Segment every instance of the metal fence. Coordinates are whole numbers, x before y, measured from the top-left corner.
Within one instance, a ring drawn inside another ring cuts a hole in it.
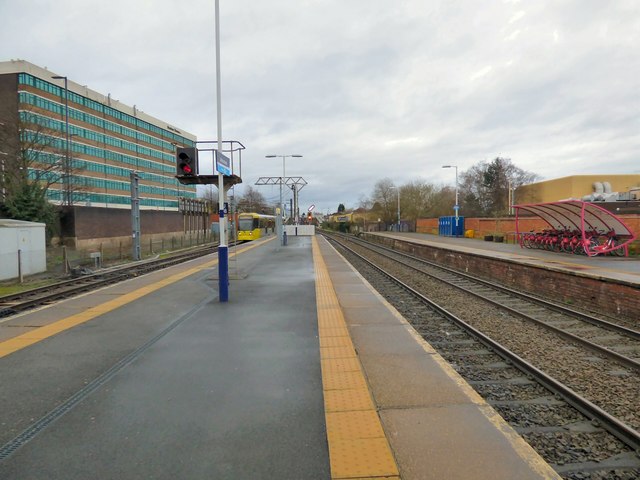
[[[119,242],[118,245],[106,244],[98,244],[95,249],[85,249],[81,250],[63,246],[47,247],[47,271],[51,274],[64,274],[79,269],[87,269],[91,270],[106,266],[119,264],[131,261],[132,257],[132,247],[130,242]],[[200,245],[204,245],[218,241],[217,235],[199,232],[198,234],[188,234],[163,238],[149,238],[141,241],[141,259],[153,258],[171,252]]]

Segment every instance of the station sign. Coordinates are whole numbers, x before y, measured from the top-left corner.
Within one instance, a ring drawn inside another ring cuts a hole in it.
[[[219,174],[230,176],[231,174],[231,160],[226,156],[222,153],[216,150],[215,152],[216,164],[216,170]]]

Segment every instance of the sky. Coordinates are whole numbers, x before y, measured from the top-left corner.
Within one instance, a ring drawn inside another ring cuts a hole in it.
[[[258,189],[268,201],[278,202],[279,187],[254,185],[259,177],[282,176],[283,160],[265,155],[303,155],[285,160],[286,176],[300,176],[308,183],[300,192],[301,212],[314,205],[317,212],[335,211],[339,203],[353,209],[370,196],[377,181],[388,178],[398,186],[414,181],[453,186],[456,172],[442,165],[457,165],[459,174],[477,163],[500,157],[510,158],[514,165],[548,179],[581,174],[640,174],[640,1],[631,0],[220,0],[222,138],[243,143],[242,164],[233,166],[244,182],[235,189],[241,196],[246,185]],[[200,141],[217,139],[214,0],[0,0],[0,61],[22,59],[48,69],[196,135]]]

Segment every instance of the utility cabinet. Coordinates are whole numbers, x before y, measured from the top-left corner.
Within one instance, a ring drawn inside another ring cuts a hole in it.
[[[0,280],[5,280],[17,278],[21,275],[31,275],[46,271],[46,245],[45,224],[9,219],[0,219]]]
[[[464,234],[464,217],[460,216],[458,217],[457,226],[456,223],[456,216],[444,216],[439,218],[439,236],[449,236],[462,237]]]

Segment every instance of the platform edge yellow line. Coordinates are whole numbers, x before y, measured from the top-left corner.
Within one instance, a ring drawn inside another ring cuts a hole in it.
[[[0,343],[0,358],[4,357],[38,342],[105,314],[162,288],[215,265],[219,262],[214,260],[167,277],[133,291],[127,294],[122,295],[117,298],[95,306],[84,311],[59,320],[53,323],[35,329],[4,341]],[[237,252],[237,254],[256,248],[259,244],[252,244]]]
[[[398,467],[383,429],[378,413],[372,400],[366,379],[351,340],[341,308],[316,238],[312,238],[312,246],[316,285],[316,291],[323,392],[331,474],[332,479],[399,478]],[[335,368],[342,360],[344,364],[350,363],[347,368]]]

